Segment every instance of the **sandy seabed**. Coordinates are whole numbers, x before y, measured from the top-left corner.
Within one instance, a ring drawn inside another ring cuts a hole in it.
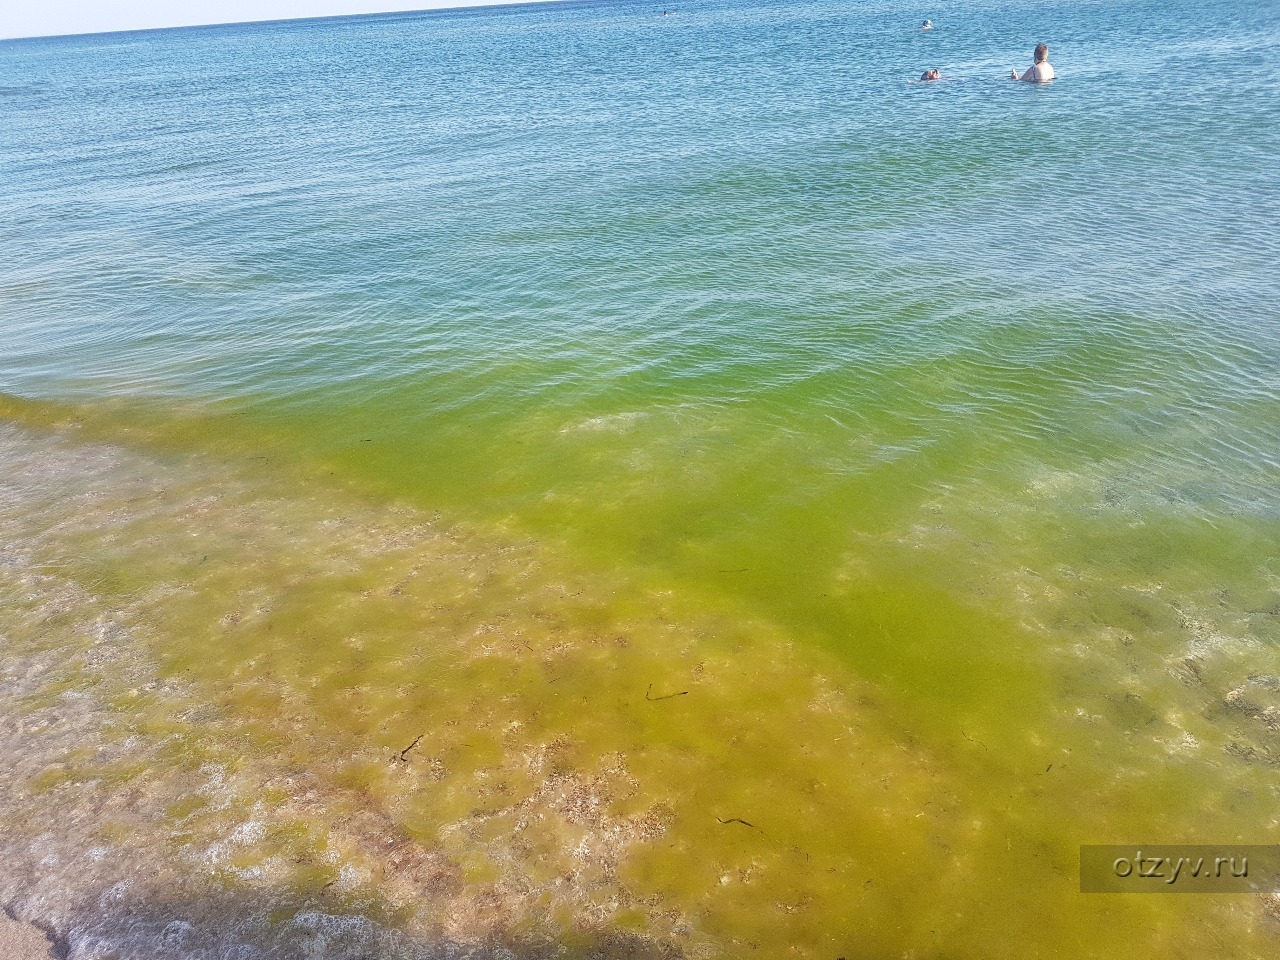
[[[1058,707],[914,734],[888,711],[884,693],[770,624],[597,576],[575,578],[538,542],[448,525],[420,510],[367,502],[323,485],[287,487],[221,463],[128,448],[57,430],[0,430],[0,750],[9,789],[0,792],[0,904],[54,932],[72,959],[107,958],[483,957],[784,958],[940,956],[1020,959],[1033,938],[1044,957],[1116,956],[1140,944],[1163,955],[1275,956],[1269,906],[1252,898],[1133,898],[1121,905],[1078,896],[1076,846],[1095,820],[1139,836],[1177,794],[1206,802],[1162,829],[1269,823],[1275,694],[1269,651],[1272,591],[1239,600],[1250,618],[1204,623],[1150,591],[1125,594],[1135,614],[1156,620],[1148,634],[1106,634],[1095,621],[1100,586],[1058,592],[1017,580],[1040,605],[995,666],[1026,658],[1062,664],[1057,673],[1000,676]],[[940,535],[920,527],[922,552]]]

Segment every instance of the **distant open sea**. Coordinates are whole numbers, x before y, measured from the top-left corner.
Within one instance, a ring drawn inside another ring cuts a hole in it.
[[[1280,895],[1131,896],[1079,893],[1081,844],[1280,844],[1280,5],[1270,0],[572,2],[0,42],[0,905],[44,929],[70,958],[613,958],[1061,960],[1280,956]],[[1010,82],[1043,40],[1059,78],[1046,86]]]

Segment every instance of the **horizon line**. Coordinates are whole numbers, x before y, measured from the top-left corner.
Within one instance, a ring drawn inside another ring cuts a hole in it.
[[[588,3],[605,2],[605,0],[467,0],[447,6],[331,14],[313,16],[275,17],[260,19],[216,21],[198,23],[135,27],[112,30],[8,36],[0,36],[0,44],[15,42],[90,37],[101,37],[141,33],[224,27],[277,24],[339,19],[370,18],[392,16],[408,16],[431,13],[443,13],[479,7],[503,7],[540,6],[555,3]]]

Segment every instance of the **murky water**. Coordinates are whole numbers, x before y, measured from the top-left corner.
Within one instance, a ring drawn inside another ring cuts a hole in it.
[[[5,775],[0,892],[12,913],[48,927],[75,956],[422,956],[957,957],[1274,956],[1280,930],[1270,898],[1082,896],[1076,862],[1081,843],[1275,842],[1280,691],[1280,326],[1274,154],[1280,22],[1267,4],[1006,5],[965,2],[927,9],[831,4],[690,7],[669,18],[640,5],[573,4],[0,44],[0,242],[0,619]],[[1062,79],[1041,90],[1000,82],[1044,38]],[[924,66],[940,66],[951,83],[909,84]]]

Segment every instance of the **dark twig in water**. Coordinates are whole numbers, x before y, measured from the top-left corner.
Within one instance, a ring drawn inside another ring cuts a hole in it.
[[[423,735],[419,735],[410,745],[400,752],[399,759],[403,762],[407,762],[407,754],[415,748],[421,740]]]
[[[984,749],[988,749],[986,744],[979,740],[970,736],[966,732],[962,731],[963,736],[968,740],[977,744],[984,747]]]
[[[725,574],[739,573],[746,572],[751,568],[740,568],[739,569],[735,569],[721,570],[717,572]]]
[[[126,503],[133,503],[159,496],[164,496],[165,490],[161,490],[157,491],[127,500]]]
[[[730,824],[737,823],[753,829],[760,829],[753,824],[740,818],[734,818],[724,819],[717,816],[716,818],[719,823],[724,824]]]
[[[683,691],[675,693],[664,695],[657,697],[651,697],[652,684],[651,683],[646,691],[646,700],[653,702],[669,699],[680,696],[687,695],[689,691]]]

